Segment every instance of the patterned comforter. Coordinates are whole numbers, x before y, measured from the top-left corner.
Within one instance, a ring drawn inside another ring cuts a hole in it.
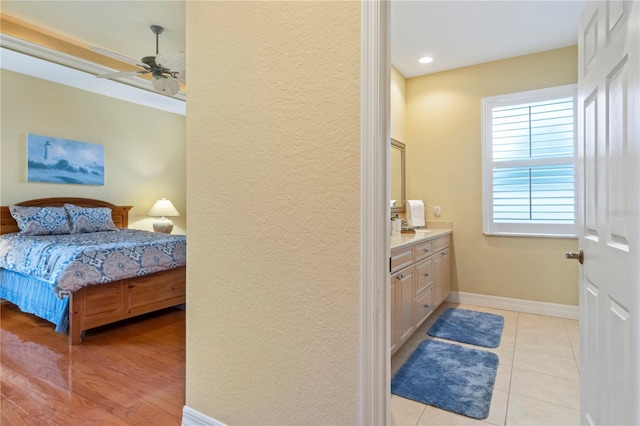
[[[26,236],[13,233],[0,235],[0,267],[40,279],[49,283],[57,297],[61,299],[83,286],[110,282],[153,273],[186,265],[186,236],[163,234],[131,229],[120,229],[116,231],[42,236]]]

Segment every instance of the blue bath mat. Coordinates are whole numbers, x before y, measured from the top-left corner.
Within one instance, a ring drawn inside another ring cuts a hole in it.
[[[453,308],[448,308],[442,314],[427,332],[430,336],[485,347],[494,348],[499,346],[504,324],[504,317],[494,314],[461,309]]]
[[[483,350],[466,348],[460,345],[431,340],[424,340],[400,368],[391,381],[391,392],[396,395],[472,418],[481,419],[488,417],[494,384],[499,360],[497,355]]]

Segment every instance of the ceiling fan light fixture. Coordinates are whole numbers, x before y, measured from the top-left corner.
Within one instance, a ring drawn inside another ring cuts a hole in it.
[[[163,75],[158,77],[154,76],[152,80],[152,84],[155,90],[159,93],[169,96],[174,96],[179,92],[180,88],[180,84],[178,79],[168,76]]]

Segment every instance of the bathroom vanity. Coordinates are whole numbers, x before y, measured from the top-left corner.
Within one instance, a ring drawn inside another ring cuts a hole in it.
[[[450,291],[450,259],[451,229],[430,228],[423,230],[416,230],[415,234],[394,233],[391,237],[390,275],[391,295],[391,354],[395,353],[436,308],[445,300]]]

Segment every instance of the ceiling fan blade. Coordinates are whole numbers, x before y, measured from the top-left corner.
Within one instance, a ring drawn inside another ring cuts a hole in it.
[[[109,73],[95,76],[98,78],[106,78],[110,79],[115,78],[129,77],[136,76],[148,73],[149,71],[145,70],[142,70],[138,71],[129,71],[119,72]]]
[[[155,63],[164,68],[172,71],[179,72],[184,71],[186,67],[185,53],[180,51],[165,51],[157,54],[155,58]]]
[[[139,65],[139,61],[130,58],[108,50],[93,46],[88,46],[89,49],[104,56],[106,56],[116,60],[134,65]]]

